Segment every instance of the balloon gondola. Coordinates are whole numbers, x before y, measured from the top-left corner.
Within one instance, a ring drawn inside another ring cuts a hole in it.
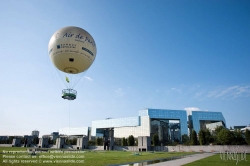
[[[63,90],[62,91],[62,98],[65,99],[72,100],[76,99],[77,93],[77,91],[72,89],[65,89]]]

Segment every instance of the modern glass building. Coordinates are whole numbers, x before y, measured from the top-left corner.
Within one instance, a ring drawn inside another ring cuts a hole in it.
[[[224,127],[226,127],[226,122],[224,118],[224,117],[221,112],[217,112],[199,111],[192,111],[192,115],[189,115],[189,127],[194,130],[198,133],[200,130],[201,129],[206,129],[206,126],[208,126],[208,124],[216,123],[217,122],[221,122]],[[210,127],[211,129],[211,124]],[[216,127],[215,125],[214,127]]]
[[[134,137],[143,136],[148,136],[153,137],[154,134],[158,134],[159,138],[162,143],[168,142],[176,140],[181,140],[181,135],[188,134],[187,118],[187,114],[185,110],[173,110],[151,109],[147,109],[139,111],[139,116],[134,117],[111,119],[92,121],[92,126],[91,135],[98,137],[111,137],[120,138],[127,137],[132,134]]]
[[[189,133],[187,129],[194,129],[197,133],[202,129],[206,129],[213,130],[217,126],[222,126],[226,127],[226,122],[221,112],[196,111],[192,111],[191,114],[187,118],[187,112],[184,110],[177,110],[155,109],[147,109],[139,111],[138,116],[133,117],[121,118],[117,118],[113,119],[109,118],[104,120],[100,120],[92,121],[92,127],[74,128],[65,128],[59,130],[60,134],[73,135],[85,135],[91,137],[101,137],[107,140],[111,140],[114,138],[126,138],[133,134],[134,137],[143,136],[150,136],[152,141],[153,135],[157,134],[161,143],[163,144],[175,141],[181,141],[181,136]]]

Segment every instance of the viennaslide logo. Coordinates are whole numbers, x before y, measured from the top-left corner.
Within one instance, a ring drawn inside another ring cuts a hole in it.
[[[225,160],[223,161],[230,160],[234,160],[236,161],[236,165],[237,165],[239,161],[247,161],[246,155],[246,151],[232,151],[234,152],[226,151],[222,151],[221,150],[220,155],[221,160]]]

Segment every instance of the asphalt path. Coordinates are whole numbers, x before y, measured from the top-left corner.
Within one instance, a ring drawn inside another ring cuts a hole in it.
[[[193,162],[207,157],[214,155],[213,153],[199,153],[201,154],[196,154],[190,155],[186,157],[179,159],[168,161],[158,163],[154,164],[150,164],[150,166],[152,165],[153,166],[179,166]]]

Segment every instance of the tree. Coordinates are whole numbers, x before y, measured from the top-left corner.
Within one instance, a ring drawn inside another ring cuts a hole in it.
[[[127,142],[126,138],[123,137],[122,140],[122,146],[127,146]]]
[[[217,140],[219,144],[226,145],[231,145],[233,141],[233,135],[228,129],[222,128],[224,129],[221,129],[217,135]]]
[[[68,145],[70,145],[70,139],[68,138],[65,139],[65,144]],[[49,137],[49,143],[51,141]]]
[[[221,145],[221,144],[218,140],[217,136],[219,132],[223,129],[225,128],[222,126],[218,126],[215,128],[215,132],[212,133],[211,138],[211,142],[215,145]]]
[[[101,145],[103,145],[103,138],[100,138],[101,142]]]
[[[245,140],[242,135],[241,131],[238,129],[234,130],[232,133],[233,137],[233,141],[232,144],[235,145],[243,145],[247,144]]]
[[[77,138],[74,138],[70,140],[71,145],[76,145],[77,143]],[[53,145],[53,142],[52,143]]]
[[[197,145],[198,144],[197,141],[197,134],[195,130],[192,130],[191,137],[191,145]]]
[[[245,135],[245,140],[248,144],[249,146],[250,144],[250,131],[247,129],[246,128]]]
[[[135,140],[133,136],[134,135],[130,135],[128,138],[128,146],[134,146],[135,142]]]
[[[153,137],[153,144],[154,146],[158,146],[159,144],[159,138],[158,134],[154,134]]]
[[[210,131],[207,129],[203,130],[200,130],[198,134],[199,138],[199,141],[200,145],[210,145],[208,144],[212,141],[212,137]]]
[[[190,140],[187,134],[183,134],[185,135],[182,135],[182,143],[186,145],[188,145]]]
[[[215,133],[218,134],[220,131],[221,130],[225,128],[221,126],[217,126],[215,129]]]
[[[102,145],[102,138],[97,137],[96,142],[97,145]]]
[[[198,134],[199,138],[199,141],[200,145],[205,145],[206,141],[205,135],[205,131],[204,130],[200,130]]]
[[[209,130],[207,128],[205,131],[205,144],[207,145],[211,144],[209,143],[213,141],[212,139],[212,136]]]

